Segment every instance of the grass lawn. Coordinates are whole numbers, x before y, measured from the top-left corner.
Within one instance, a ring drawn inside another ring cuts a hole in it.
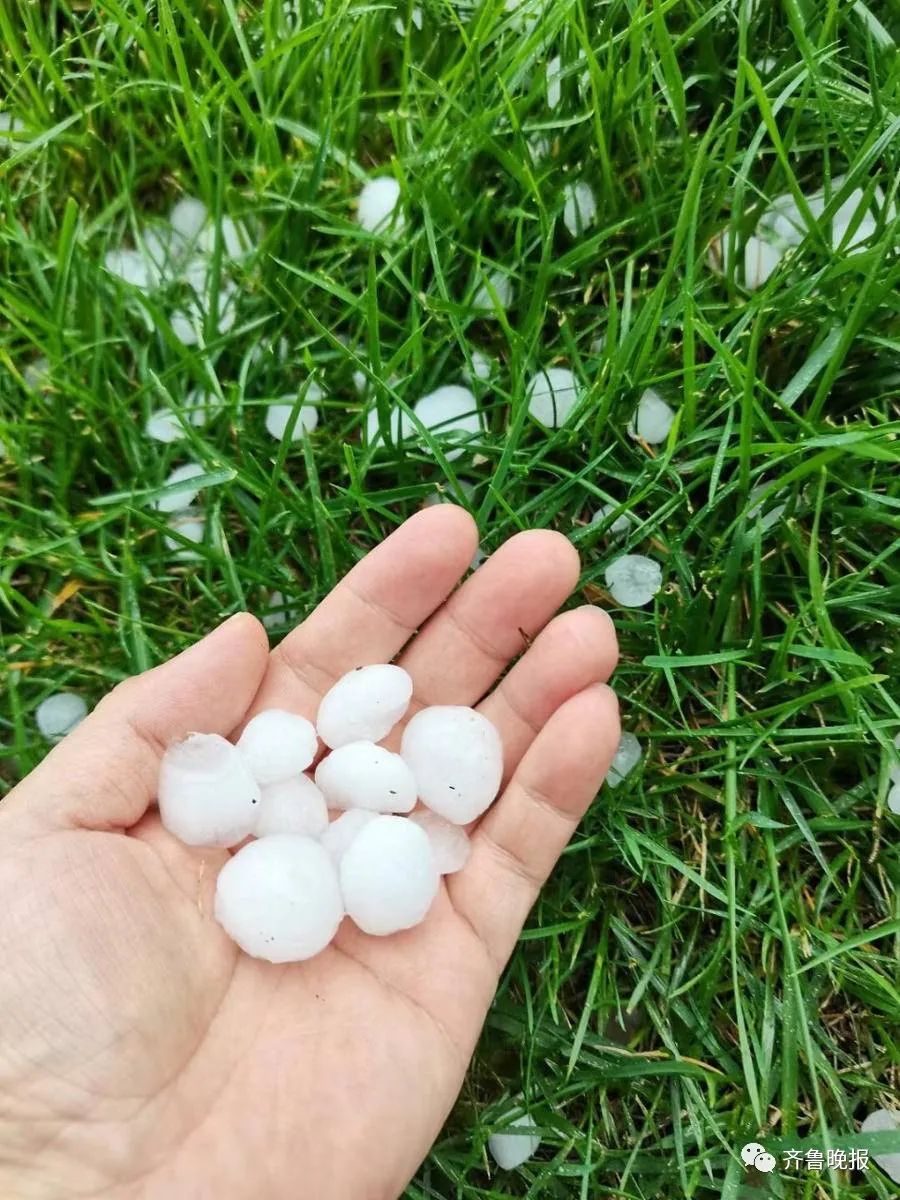
[[[94,701],[120,679],[169,657],[231,611],[268,612],[277,638],[290,611],[305,613],[359,557],[438,490],[472,509],[486,552],[529,525],[562,530],[583,555],[577,602],[608,606],[619,628],[623,725],[642,741],[642,762],[616,789],[605,787],[535,908],[500,988],[461,1099],[409,1198],[892,1197],[897,1187],[880,1171],[747,1173],[736,1154],[745,1141],[826,1149],[854,1135],[862,1116],[900,1096],[900,819],[885,808],[893,739],[900,724],[897,650],[900,601],[900,226],[894,205],[900,176],[900,15],[894,3],[607,0],[456,8],[447,0],[422,0],[420,29],[407,8],[336,0],[255,3],[111,0],[103,5],[15,2],[0,7],[0,100],[10,129],[0,147],[0,612],[3,644],[0,771],[5,789],[47,752],[33,710],[60,688]],[[215,241],[212,274],[238,283],[233,325],[208,314],[196,345],[183,345],[168,318],[185,303],[176,290],[137,291],[104,270],[104,254],[133,240],[185,194],[248,224],[258,250],[234,264]],[[364,435],[366,403],[386,435],[392,407],[461,378],[477,349],[490,357],[490,377],[474,383],[485,428],[458,458],[435,436],[371,448]],[[836,201],[755,291],[743,288],[743,243],[776,195],[808,196],[834,178]],[[486,1135],[522,1096],[545,1131],[538,1157],[506,1176],[487,1166]],[[171,469],[190,460],[203,466],[203,541],[193,546],[152,504]],[[562,428],[546,430],[528,416],[526,386],[537,367],[569,365],[583,386],[582,400]],[[354,220],[354,199],[370,174],[396,176],[407,223],[402,237],[371,237]],[[605,568],[626,550],[660,562],[664,587],[647,607],[617,607],[605,589]],[[875,203],[877,183],[888,198],[862,245],[834,247],[826,222],[853,187]],[[169,444],[144,435],[152,411],[181,407],[194,389],[213,394],[215,415]],[[272,439],[263,422],[273,400],[300,407],[313,381],[323,390],[316,430],[295,441]],[[678,413],[667,440],[651,447],[626,432],[639,395],[652,386]],[[580,180],[594,191],[597,220],[574,238],[562,224],[566,185]],[[480,279],[499,267],[512,277],[512,303],[485,315],[470,303]],[[733,231],[724,276],[706,264],[709,240],[726,226]],[[546,62],[560,56],[559,104],[548,104]],[[610,528],[626,512],[634,519],[624,537]]]

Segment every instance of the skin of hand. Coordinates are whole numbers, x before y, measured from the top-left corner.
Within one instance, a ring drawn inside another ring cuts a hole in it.
[[[612,622],[590,605],[553,616],[578,582],[578,554],[561,534],[531,530],[512,537],[458,588],[477,545],[476,528],[464,510],[444,505],[419,512],[359,563],[312,614],[272,652],[258,620],[239,613],[175,659],[117,687],[0,805],[0,1195],[32,1200],[96,1197],[163,1200],[395,1200],[427,1154],[454,1103],[499,978],[537,893],[601,783],[619,739],[617,702],[607,685],[617,654]],[[414,705],[475,704],[497,725],[504,743],[505,775],[501,796],[473,831],[471,859],[463,872],[445,878],[432,909],[421,926],[388,938],[367,937],[345,920],[333,944],[309,962],[279,966],[245,957],[211,918],[216,875],[228,851],[184,847],[161,827],[154,802],[159,759],[169,743],[193,729],[234,735],[253,712],[276,705],[314,718],[319,699],[336,678],[355,666],[397,659],[414,677]]]

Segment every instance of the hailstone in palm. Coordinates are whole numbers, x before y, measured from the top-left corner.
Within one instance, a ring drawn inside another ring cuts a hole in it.
[[[564,193],[563,223],[571,236],[576,237],[582,234],[597,220],[597,205],[593,191],[587,183],[580,181],[566,186]]]
[[[335,863],[339,863],[344,854],[360,830],[379,815],[366,809],[355,808],[343,812],[329,824],[320,837],[320,842],[330,855]]]
[[[361,808],[380,813],[405,813],[412,810],[416,802],[416,783],[411,771],[402,757],[370,741],[356,741],[341,746],[322,759],[315,772],[316,783],[323,793],[330,809]]]
[[[540,1137],[537,1131],[537,1127],[529,1116],[523,1115],[510,1122],[504,1129],[489,1136],[488,1146],[492,1156],[502,1170],[511,1170],[521,1165],[535,1154],[540,1145]]]
[[[276,782],[263,785],[253,832],[258,838],[275,834],[295,834],[318,838],[328,829],[328,810],[324,796],[312,780],[303,773]]]
[[[157,796],[162,823],[173,834],[188,845],[233,846],[249,835],[255,824],[260,796],[260,786],[251,773],[237,747],[217,734],[193,733],[168,748],[161,760]]]
[[[528,411],[533,418],[548,428],[555,428],[563,425],[577,405],[580,399],[580,391],[574,375],[570,369],[562,367],[549,367],[541,370],[531,380],[527,389]]]
[[[428,837],[422,828],[402,816],[379,815],[359,830],[342,856],[339,864],[340,884],[346,912],[362,931],[377,936],[384,936],[415,926],[424,919],[438,890],[440,878]]]
[[[344,915],[344,910],[336,868],[324,848],[313,839],[296,835],[283,834],[263,837],[241,848],[221,869],[216,885],[215,917],[231,938],[249,955],[276,963],[304,961],[318,954],[333,938]]]
[[[401,754],[412,771],[421,802],[453,824],[467,824],[482,814],[496,797],[503,775],[503,750],[499,733],[488,719],[473,709],[462,706],[432,706],[421,710],[406,724],[401,741]]]
[[[400,185],[393,177],[381,176],[370,180],[364,185],[358,199],[357,208],[357,222],[367,231],[373,233],[383,233],[390,231],[397,235],[404,229],[404,220],[400,202]]]
[[[629,607],[638,607],[648,604],[662,587],[662,571],[659,564],[646,556],[637,554],[629,554],[614,560],[607,568],[605,574],[606,585],[616,603]]]
[[[38,729],[45,738],[54,742],[58,741],[80,724],[87,714],[87,704],[81,696],[67,692],[61,692],[48,697],[39,704],[35,712],[35,718]]]
[[[659,444],[665,441],[674,422],[675,412],[655,389],[647,388],[640,398],[632,420],[628,426],[628,433],[633,438],[642,440],[651,445]]]
[[[447,821],[429,809],[425,808],[412,812],[408,819],[419,825],[428,836],[438,871],[441,875],[454,873],[462,869],[467,863],[471,848],[469,837],[461,826]]]
[[[262,784],[278,782],[300,774],[313,762],[318,743],[315,727],[306,718],[282,709],[273,708],[261,711],[247,723],[237,743],[237,747],[255,778]]]
[[[341,677],[322,698],[316,718],[316,724],[319,736],[328,747],[334,749],[349,743],[361,741],[380,742],[405,714],[412,696],[413,685],[409,673],[394,664],[374,664],[357,668]]]

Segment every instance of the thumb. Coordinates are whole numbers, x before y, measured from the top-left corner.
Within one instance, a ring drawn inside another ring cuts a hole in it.
[[[118,684],[76,730],[67,736],[23,782],[10,792],[3,804],[3,816],[22,819],[38,828],[58,826],[118,829],[136,824],[156,795],[159,760],[170,742],[193,730],[228,734],[239,724],[255,695],[267,666],[268,638],[260,623],[248,613],[236,614],[190,648],[164,664]]]

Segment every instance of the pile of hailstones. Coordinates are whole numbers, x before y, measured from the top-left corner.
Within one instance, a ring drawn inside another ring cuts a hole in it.
[[[315,724],[282,709],[265,710],[252,718],[235,744],[216,734],[192,733],[168,749],[161,762],[158,801],[162,822],[171,833],[190,846],[239,847],[220,872],[216,886],[215,918],[246,954],[278,963],[301,961],[318,954],[331,942],[346,914],[368,935],[385,936],[413,927],[425,919],[442,877],[464,867],[470,846],[464,826],[482,814],[496,797],[502,776],[502,744],[496,728],[476,710],[458,705],[421,708],[405,725],[399,754],[379,744],[406,714],[412,695],[412,678],[397,665],[378,664],[357,668],[341,678],[322,699]],[[311,776],[306,773],[316,757],[319,738],[329,750]]]

